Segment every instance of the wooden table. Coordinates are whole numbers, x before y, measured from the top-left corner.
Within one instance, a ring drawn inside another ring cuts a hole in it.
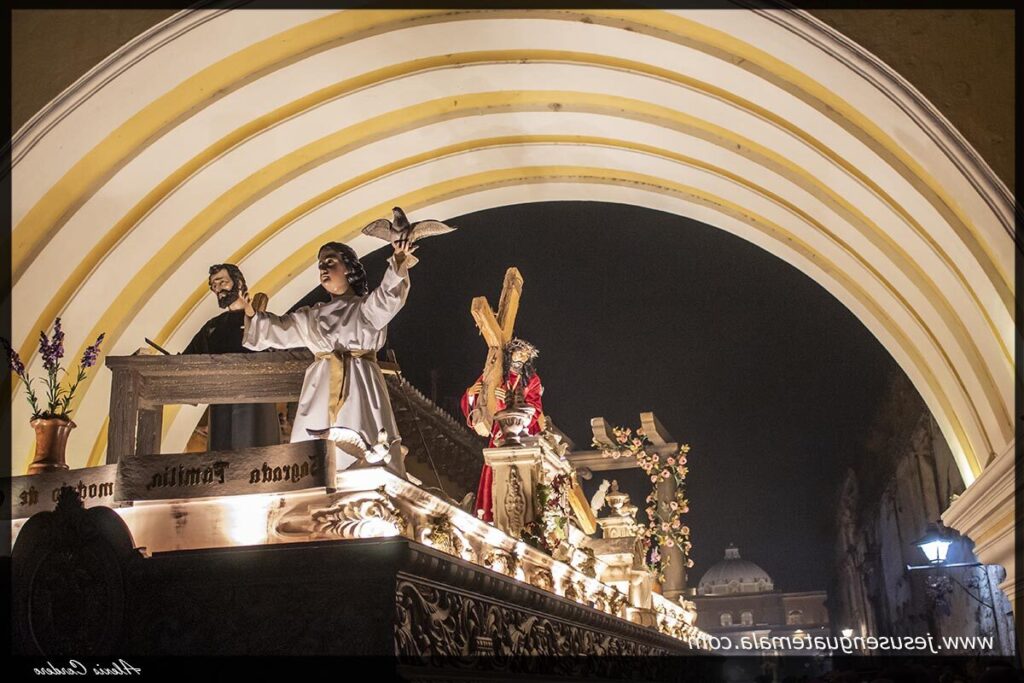
[[[313,361],[313,353],[303,349],[254,353],[117,356],[106,357],[106,365],[113,373],[111,388],[107,454],[107,464],[117,463],[126,454],[159,454],[162,425],[162,405],[174,404],[278,403],[298,400],[306,369]]]

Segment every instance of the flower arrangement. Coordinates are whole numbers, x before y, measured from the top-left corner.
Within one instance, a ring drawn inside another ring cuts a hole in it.
[[[688,473],[687,461],[690,445],[682,444],[676,454],[664,456],[647,451],[651,443],[641,427],[634,432],[630,428],[614,427],[613,432],[615,442],[611,448],[594,440],[593,447],[601,449],[603,457],[617,458],[634,456],[640,468],[649,476],[652,483],[652,492],[646,497],[648,523],[638,527],[638,537],[643,548],[645,563],[660,583],[665,579],[665,570],[669,564],[669,555],[664,550],[677,546],[680,550],[687,568],[692,567],[693,563],[689,556],[692,546],[689,527],[682,523],[682,515],[689,513],[689,503],[686,497],[685,480]],[[670,479],[676,483],[673,499],[659,504],[657,492],[659,484]]]
[[[34,380],[29,375],[19,355],[13,348],[9,340],[0,338],[7,354],[10,368],[24,383],[28,401],[32,410],[32,419],[69,419],[71,402],[80,383],[85,379],[88,369],[96,364],[99,354],[101,345],[105,335],[101,333],[93,344],[86,348],[79,363],[77,374],[63,387],[61,374],[69,376],[67,370],[59,365],[64,355],[64,332],[61,326],[61,320],[58,316],[54,323],[52,335],[48,337],[45,331],[40,331],[39,352],[43,360],[43,367],[47,374],[45,381],[46,387],[45,409],[41,408],[40,402],[33,385]]]
[[[616,441],[615,448],[609,448],[595,439],[592,445],[596,448],[600,448],[604,457],[618,458],[638,455],[645,452],[645,447],[650,444],[642,428],[637,428],[635,436],[630,428],[614,427],[613,432]]]
[[[552,555],[561,542],[568,539],[568,525],[572,512],[568,497],[569,492],[572,487],[572,477],[567,474],[560,474],[552,478],[550,484],[537,484],[537,505],[541,512],[540,519],[530,523],[521,531],[521,538],[525,543]]]

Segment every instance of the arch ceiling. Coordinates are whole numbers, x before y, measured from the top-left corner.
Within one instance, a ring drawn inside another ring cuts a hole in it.
[[[1013,442],[1014,319],[1012,197],[960,135],[906,82],[862,49],[801,11],[203,10],[180,12],[125,46],[72,86],[20,130],[13,146],[12,320],[14,344],[37,377],[42,367],[34,348],[38,332],[61,315],[72,362],[102,330],[109,355],[130,354],[148,337],[170,349],[182,349],[199,326],[218,311],[204,288],[208,263],[238,262],[253,288],[270,294],[272,310],[286,308],[309,288],[317,245],[340,235],[364,254],[381,244],[357,230],[398,203],[415,215],[443,218],[501,205],[561,199],[617,201],[681,214],[737,234],[803,270],[855,313],[898,361],[936,416],[967,483]],[[71,467],[103,463],[110,373],[101,369],[80,390]],[[14,474],[25,472],[34,440],[19,384],[12,388]],[[182,451],[199,409],[180,406],[166,413],[164,450]]]

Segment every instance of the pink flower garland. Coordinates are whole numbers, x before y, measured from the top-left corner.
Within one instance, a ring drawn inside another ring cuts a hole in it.
[[[646,498],[648,523],[638,528],[638,534],[644,547],[645,561],[648,567],[657,577],[660,582],[664,580],[664,573],[669,563],[669,555],[662,552],[662,548],[679,547],[687,569],[693,566],[693,560],[689,557],[692,546],[689,527],[682,523],[682,515],[690,512],[685,490],[685,479],[688,473],[687,456],[690,450],[689,445],[681,445],[677,454],[664,457],[646,450],[651,444],[641,427],[637,429],[635,435],[630,428],[616,427],[612,429],[617,448],[610,448],[595,441],[593,446],[601,449],[603,456],[615,459],[632,456],[636,459],[638,466],[649,476],[652,483],[652,491]],[[658,510],[657,486],[671,479],[676,483],[673,499],[665,504]]]

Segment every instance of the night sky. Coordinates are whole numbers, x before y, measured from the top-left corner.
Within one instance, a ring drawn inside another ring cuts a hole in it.
[[[899,370],[890,355],[851,312],[819,285],[787,263],[730,233],[675,215],[630,206],[591,202],[551,202],[493,209],[446,220],[459,231],[422,242],[407,304],[389,328],[389,340],[406,378],[430,397],[435,375],[438,404],[456,413],[458,396],[480,373],[487,350],[469,311],[472,297],[484,294],[496,309],[505,269],[514,265],[523,273],[524,287],[515,333],[540,348],[537,367],[544,384],[544,410],[581,450],[590,448],[590,417],[603,416],[612,424],[637,428],[641,411],[653,410],[676,441],[691,444],[689,486],[694,567],[688,578],[692,587],[731,542],[772,576],[777,590],[827,590],[832,562],[832,524],[838,480],[860,450],[889,373]],[[597,474],[583,486],[590,497],[602,478],[615,478],[641,508],[650,486],[639,471]],[[373,287],[379,282],[390,247],[363,258]]]

